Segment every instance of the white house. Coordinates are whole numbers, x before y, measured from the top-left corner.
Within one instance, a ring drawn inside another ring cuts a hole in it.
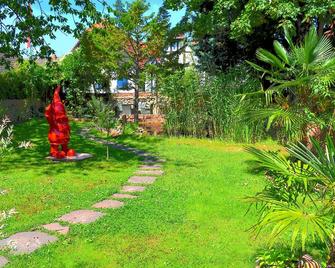
[[[117,108],[121,115],[123,114],[128,115],[132,114],[134,98],[134,90],[131,86],[132,82],[125,78],[116,80],[116,79],[111,80],[109,84],[109,92],[112,93],[113,97],[116,101]],[[187,41],[184,35],[179,35],[175,40],[170,46],[166,48],[167,53],[174,53],[178,54],[178,63],[187,66],[193,65],[197,64],[197,58],[194,53],[191,47]],[[155,108],[155,104],[157,97],[154,93],[155,91],[156,83],[154,79],[148,79],[145,84],[144,90],[140,92],[139,101],[139,110],[141,114],[154,114],[158,112],[158,109]],[[90,87],[89,92],[93,94],[97,93],[100,94],[106,94],[106,92],[101,84],[95,84]],[[73,51],[79,47],[80,43],[78,42],[72,50]]]

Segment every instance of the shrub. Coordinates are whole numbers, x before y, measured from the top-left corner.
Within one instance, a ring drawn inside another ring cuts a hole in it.
[[[56,64],[47,65],[43,66],[25,61],[16,68],[7,71],[0,74],[0,99],[24,99],[28,98],[33,99],[44,99],[47,97],[49,89],[56,83],[59,78],[57,72],[58,72],[58,68]]]

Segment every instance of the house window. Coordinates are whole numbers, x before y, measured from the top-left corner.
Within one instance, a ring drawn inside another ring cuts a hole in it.
[[[117,88],[120,89],[127,89],[128,87],[128,80],[125,78],[121,78],[123,79],[118,79],[117,82]]]
[[[173,51],[179,50],[178,49],[178,42],[174,42],[173,44],[172,42],[171,49]]]
[[[102,90],[103,87],[102,84],[98,83],[94,83],[94,89],[97,90]]]

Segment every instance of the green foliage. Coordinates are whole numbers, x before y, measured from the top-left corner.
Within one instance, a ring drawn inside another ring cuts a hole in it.
[[[81,49],[77,49],[70,54],[65,57],[60,63],[60,67],[62,78],[65,82],[66,86],[66,93],[67,107],[75,117],[81,117],[86,114],[87,110],[86,99],[86,95],[90,87],[96,83],[104,79],[103,74],[102,76],[101,71],[95,63],[86,58],[84,54]]]
[[[335,147],[332,139],[329,135],[324,148],[312,137],[312,141],[314,152],[301,143],[288,145],[287,150],[290,154],[291,158],[272,152],[262,151],[258,149],[249,147],[246,149],[255,156],[260,167],[265,168],[269,179],[267,185],[262,192],[253,197],[249,198],[249,201],[256,203],[259,207],[261,213],[259,221],[252,227],[257,233],[268,227],[273,228],[269,237],[271,244],[288,235],[291,237],[291,251],[300,254],[305,252],[306,247],[313,248],[316,242],[326,252],[333,254],[333,234],[335,225],[333,201],[335,197],[334,187],[335,175]],[[329,261],[333,263],[334,259]]]
[[[282,26],[286,26],[290,28],[299,24],[302,29],[316,21],[320,24],[320,29],[323,29],[323,26],[328,27],[333,17],[332,13],[335,6],[335,2],[331,0],[319,1],[311,1],[305,0],[301,1],[291,0],[283,0],[275,2],[259,0],[255,1],[251,0],[245,0],[241,1],[233,0],[224,0],[216,1],[206,0],[202,1],[194,0],[165,0],[165,4],[170,8],[176,10],[186,6],[190,16],[195,13],[195,16],[192,21],[194,25],[195,29],[198,33],[211,33],[216,31],[219,27],[228,31],[232,38],[242,41],[246,36],[255,33],[258,26],[272,22],[273,28],[277,29]]]
[[[91,113],[93,114],[94,126],[100,128],[100,130],[106,132],[106,137],[108,138],[110,134],[111,129],[117,126],[117,121],[115,117],[115,113],[111,104],[107,103],[106,103],[101,99],[97,99],[99,98],[92,97],[91,101],[88,103],[88,107]],[[109,157],[109,145],[107,144],[106,146],[107,152],[106,156],[108,161]]]
[[[329,131],[333,128],[332,122],[333,114],[335,74],[335,51],[330,40],[323,36],[319,38],[314,27],[312,27],[305,37],[303,41],[295,45],[289,31],[285,29],[285,38],[290,49],[285,48],[282,44],[277,41],[274,42],[274,48],[275,54],[265,49],[258,49],[256,55],[259,60],[269,66],[269,68],[263,68],[262,66],[249,62],[252,67],[258,71],[262,72],[265,77],[270,83],[270,87],[258,92],[264,94],[268,105],[268,109],[252,114],[256,119],[268,117],[268,128],[274,123],[283,128],[285,133],[289,140],[301,140],[306,134],[310,125],[318,126]]]
[[[101,13],[96,9],[96,5],[101,1],[87,0],[79,1],[61,0],[63,1],[53,0],[43,3],[39,0],[20,1],[2,0],[0,4],[0,53],[10,56],[21,57],[25,56],[36,57],[48,57],[54,52],[47,41],[47,36],[51,39],[56,39],[55,32],[61,31],[68,34],[74,34],[78,37],[88,24],[101,20]],[[29,50],[24,48],[28,36],[31,40],[33,49]],[[75,27],[71,28],[69,20],[75,20]],[[102,2],[104,6],[107,4],[104,0]]]
[[[54,85],[59,81],[59,72],[57,64],[46,65],[42,66],[35,63],[31,63],[27,61],[25,61],[16,68],[2,73],[0,73],[0,99],[24,99],[28,98],[35,99],[45,99],[50,89]]]
[[[297,28],[297,34],[296,39],[300,41],[311,25],[318,25],[318,33],[320,34],[330,29],[333,22],[333,12],[335,5],[333,0],[316,1],[302,0],[282,0],[278,1],[256,0],[221,0],[217,1],[209,0],[165,0],[164,3],[168,8],[175,10],[186,9],[185,17],[179,25],[180,31],[184,32],[185,30],[191,33],[197,42],[195,49],[200,59],[200,67],[210,72],[220,70],[225,70],[233,65],[237,64],[246,59],[250,60],[254,58],[254,51],[261,46],[267,49],[271,48],[273,36],[282,36],[282,27],[285,26],[291,29]]]
[[[166,97],[166,101],[163,110],[166,116],[166,122],[165,127],[168,134],[173,135],[189,135],[197,137],[210,137],[223,138],[238,141],[252,142],[260,139],[264,136],[263,128],[264,130],[263,122],[254,123],[250,123],[244,120],[244,115],[250,110],[259,108],[259,104],[247,101],[243,101],[236,95],[254,91],[259,85],[258,81],[253,76],[245,65],[230,69],[227,73],[215,76],[210,76],[206,74],[201,74],[193,69],[189,69],[176,73],[165,78],[160,90],[161,94]]]
[[[274,248],[273,249],[267,250],[262,253],[257,255],[256,260],[257,258],[257,263],[260,268],[268,268],[272,267],[279,268],[295,268],[296,266],[296,259],[290,251],[291,250],[285,250]]]
[[[10,120],[6,117],[2,117],[1,119],[0,126],[0,158],[4,156],[5,154],[10,152],[13,148],[12,146],[13,138],[13,125],[10,124]]]

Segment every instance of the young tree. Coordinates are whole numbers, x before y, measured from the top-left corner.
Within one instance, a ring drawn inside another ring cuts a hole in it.
[[[152,14],[148,15],[149,7],[145,0],[136,0],[131,3],[122,4],[122,1],[117,1],[115,6],[109,10],[113,16],[94,27],[93,29],[86,32],[82,40],[83,49],[92,60],[98,62],[104,72],[112,77],[121,78],[127,78],[129,82],[129,89],[134,89],[134,121],[138,123],[139,92],[144,89],[146,80],[149,72],[152,73],[156,64],[161,62],[164,57],[168,30],[169,28],[168,17],[161,14],[156,15]]]
[[[98,126],[102,131],[106,131],[106,135],[107,141],[109,137],[112,129],[116,126],[117,122],[116,118],[115,120],[115,114],[112,105],[104,103],[102,99],[98,99],[94,97],[93,97],[91,101],[88,104],[90,110],[94,117],[95,121],[95,126]],[[108,161],[109,157],[109,146],[110,145],[106,144],[106,158]]]

